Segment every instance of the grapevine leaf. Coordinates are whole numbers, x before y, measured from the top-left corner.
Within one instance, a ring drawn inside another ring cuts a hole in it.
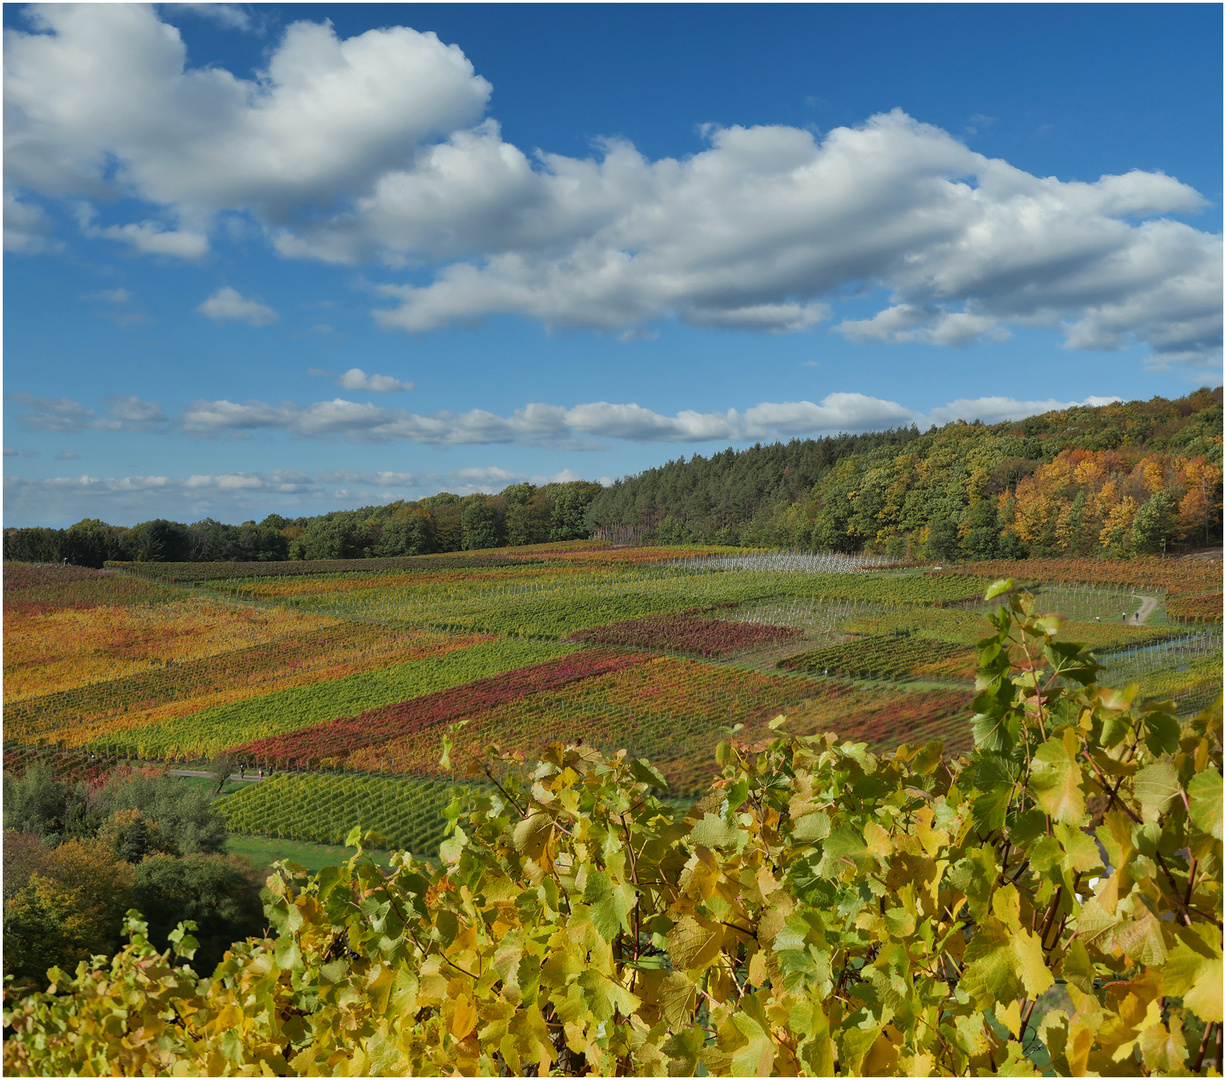
[[[637,901],[637,894],[632,885],[615,883],[607,872],[598,870],[588,870],[583,901],[591,905],[590,914],[592,922],[598,932],[607,941],[611,941],[621,931],[630,932],[629,913]]]
[[[1174,753],[1179,750],[1180,724],[1176,717],[1170,713],[1156,709],[1152,709],[1144,714],[1142,721],[1146,746],[1155,756]]]
[[[984,596],[985,601],[993,599],[1003,593],[1011,591],[1014,587],[1014,582],[1012,578],[1006,578],[1004,579],[998,579],[989,586]]]
[[[857,867],[869,858],[864,836],[851,825],[840,825],[832,830],[823,845],[823,857],[818,871],[823,878],[830,879],[838,876],[851,867]]]
[[[579,975],[578,984],[587,991],[586,1000],[594,1017],[599,1021],[610,1021],[618,1011],[625,1016],[631,1016],[640,1006],[641,1000],[614,979],[588,967]]]
[[[645,759],[632,759],[629,763],[629,770],[634,779],[649,786],[663,790],[667,790],[669,785],[667,779]]]
[[[697,988],[692,980],[681,971],[673,971],[665,975],[660,987],[659,1003],[665,1019],[671,1029],[679,1030],[689,1023],[698,1001]]]
[[[1190,818],[1198,828],[1219,840],[1223,840],[1223,792],[1222,777],[1214,772],[1207,771],[1198,774],[1193,778],[1188,787]]]
[[[1029,788],[1041,808],[1056,821],[1077,824],[1081,823],[1085,810],[1085,801],[1081,786],[1082,771],[1076,756],[1081,744],[1073,728],[1065,728],[1062,738],[1051,737],[1039,747],[1034,756]]]
[[[701,916],[687,914],[682,917],[668,934],[667,940],[669,954],[676,968],[682,970],[694,970],[708,967],[718,955],[724,940],[725,928],[720,924]]]
[[[1223,1023],[1223,961],[1220,954],[1217,958],[1205,961],[1198,971],[1192,986],[1183,995],[1184,1004],[1206,1023]]]
[[[1163,760],[1155,762],[1138,772],[1133,783],[1134,792],[1139,800],[1143,819],[1148,822],[1154,822],[1169,802],[1177,796],[1181,789],[1177,772],[1169,761]]]
[[[1131,958],[1150,967],[1156,967],[1165,963],[1168,953],[1159,921],[1148,908],[1143,908],[1139,916],[1121,924],[1117,929],[1114,936],[1114,944]]]
[[[829,835],[831,826],[829,816],[822,811],[802,815],[795,822],[792,834],[792,840],[806,842],[824,839]]]
[[[732,1074],[739,1076],[771,1076],[775,1055],[775,1046],[770,1036],[755,1019],[743,1014],[734,1014],[732,1019],[738,1030],[746,1039],[745,1045],[733,1053],[730,1061]]]
[[[1143,1062],[1152,1075],[1177,1075],[1186,1074],[1186,1064],[1188,1049],[1182,1029],[1182,1020],[1177,1014],[1170,1017],[1170,1030],[1162,1023],[1153,1024],[1142,1031],[1139,1040]]]
[[[1006,709],[994,708],[990,711],[978,712],[972,719],[972,731],[975,744],[980,749],[992,751],[1010,751],[1016,746],[1020,728],[1020,723],[1015,713]],[[979,708],[979,698],[974,702]]]
[[[748,838],[748,834],[743,830],[729,824],[719,815],[706,813],[701,821],[695,824],[690,834],[691,843],[719,850],[742,847]]]

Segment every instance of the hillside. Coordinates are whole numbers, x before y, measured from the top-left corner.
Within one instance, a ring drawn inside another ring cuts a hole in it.
[[[1183,398],[1074,408],[994,425],[957,421],[921,434],[915,428],[776,444],[676,461],[619,481],[595,495],[586,518],[595,535],[610,539],[762,545],[855,552],[864,550],[938,559],[1157,553],[1177,545],[1201,546],[1222,536],[1222,390],[1201,389]]]

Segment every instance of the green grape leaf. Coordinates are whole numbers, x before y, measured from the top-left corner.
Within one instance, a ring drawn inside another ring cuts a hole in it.
[[[1142,716],[1142,727],[1147,748],[1156,756],[1164,754],[1172,754],[1178,752],[1181,727],[1177,718],[1170,713],[1151,708]]]
[[[1197,773],[1188,786],[1189,809],[1192,822],[1201,830],[1219,840],[1223,840],[1223,783],[1221,774],[1211,771]]]
[[[640,758],[630,760],[628,764],[629,770],[634,779],[649,786],[664,790],[668,790],[668,779],[645,759]]]
[[[754,1019],[742,1013],[737,1013],[732,1016],[733,1022],[746,1041],[742,1047],[733,1052],[730,1063],[732,1076],[771,1076],[775,1056],[775,1045],[768,1032]]]
[[[727,823],[722,816],[710,813],[706,813],[702,820],[695,823],[689,837],[690,841],[695,844],[718,850],[742,847],[748,838],[747,832]]]
[[[1042,809],[1056,821],[1077,824],[1081,822],[1085,812],[1085,800],[1081,785],[1082,772],[1078,757],[1080,742],[1073,728],[1065,728],[1062,737],[1058,738],[1054,735],[1041,745],[1034,754],[1029,789]]]
[[[1178,775],[1173,765],[1168,761],[1156,761],[1138,772],[1133,782],[1133,790],[1140,803],[1142,818],[1148,822],[1154,822],[1172,799],[1176,798],[1181,790]]]
[[[633,886],[627,883],[617,884],[606,871],[588,869],[583,900],[590,905],[590,917],[598,933],[607,941],[611,941],[621,931],[630,932],[631,928],[628,916],[639,898]]]
[[[980,711],[973,716],[971,724],[974,741],[977,748],[990,751],[1010,751],[1016,746],[1020,729],[1020,723],[1016,714],[1006,708],[992,708],[991,711]],[[976,707],[981,707],[978,697],[975,702]]]
[[[1014,587],[1014,582],[1012,578],[998,579],[990,585],[984,595],[984,601],[991,600],[1003,593],[1011,591]]]

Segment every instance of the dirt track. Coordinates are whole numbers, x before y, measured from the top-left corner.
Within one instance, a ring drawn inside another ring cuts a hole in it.
[[[1157,597],[1149,596],[1141,596],[1142,603],[1136,613],[1127,620],[1128,624],[1133,625],[1143,625],[1158,606],[1159,601]]]

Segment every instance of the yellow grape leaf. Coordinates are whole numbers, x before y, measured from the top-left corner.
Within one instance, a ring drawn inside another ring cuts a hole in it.
[[[1007,1006],[997,1001],[994,1011],[996,1019],[1005,1026],[1015,1039],[1020,1035],[1021,1019],[1020,999],[1013,998]]]
[[[1143,1063],[1150,1072],[1162,1075],[1178,1075],[1185,1071],[1188,1049],[1182,1029],[1182,1021],[1178,1015],[1172,1015],[1169,1030],[1161,1023],[1150,1026],[1143,1031],[1139,1040]]]
[[[659,994],[659,1002],[662,1013],[671,1030],[679,1030],[689,1023],[697,1004],[697,988],[693,981],[678,970],[666,974],[661,984]]]
[[[475,1029],[479,1016],[477,1008],[467,995],[461,995],[456,1001],[450,1024],[451,1033],[458,1040],[463,1040]]]
[[[699,916],[687,914],[681,918],[669,933],[667,938],[669,955],[677,969],[690,970],[705,968],[717,957],[724,940],[725,928],[720,924]]]
[[[1207,1023],[1223,1023],[1223,961],[1220,957],[1205,961],[1198,970],[1193,985],[1183,996],[1184,1005]]]
[[[1159,966],[1166,962],[1168,951],[1163,937],[1161,925],[1152,911],[1143,907],[1139,916],[1123,923],[1115,930],[1114,943],[1130,958],[1151,967]]]

